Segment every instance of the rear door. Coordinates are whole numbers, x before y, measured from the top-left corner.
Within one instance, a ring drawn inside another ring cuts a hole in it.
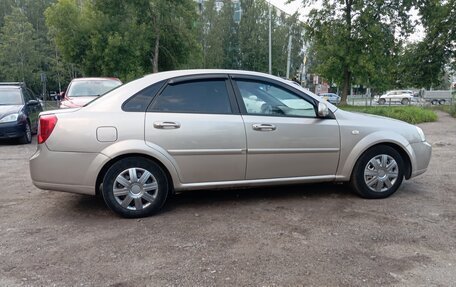
[[[182,77],[170,80],[167,84],[154,99],[146,113],[145,128],[145,139],[147,143],[157,145],[166,150],[174,159],[177,165],[179,176],[183,183],[242,180],[245,178],[246,160],[246,139],[243,121],[234,98],[234,94],[227,75],[201,75],[199,76]]]

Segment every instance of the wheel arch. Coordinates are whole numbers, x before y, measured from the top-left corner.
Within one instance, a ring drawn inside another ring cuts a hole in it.
[[[412,173],[414,164],[413,159],[413,152],[408,141],[403,137],[395,133],[386,133],[378,132],[370,135],[361,140],[350,152],[343,160],[341,157],[341,169],[336,176],[342,180],[350,180],[355,166],[361,156],[371,148],[383,145],[389,146],[395,149],[401,156],[404,162],[404,169],[405,167],[404,175],[406,179],[410,178]],[[384,140],[388,138],[388,142]]]
[[[98,170],[95,182],[95,190],[98,195],[100,191],[100,185],[102,182],[107,170],[116,162],[127,157],[142,157],[153,161],[161,167],[166,174],[170,187],[173,191],[175,186],[180,184],[179,171],[176,163],[172,157],[162,148],[151,143],[146,144],[146,142],[142,140],[125,140],[106,147],[101,153],[109,158],[102,164],[100,169]]]
[[[390,142],[382,142],[373,145],[369,147],[361,153],[359,155],[355,162],[351,170],[350,177],[350,179],[353,175],[354,169],[354,167],[360,158],[366,153],[370,150],[379,146],[388,146],[392,148],[397,151],[400,155],[403,161],[405,170],[404,171],[404,175],[407,180],[411,177],[412,169],[412,165],[410,156],[402,146],[398,144]]]
[[[116,156],[116,157],[111,159],[105,163],[97,175],[95,187],[95,192],[97,196],[101,195],[101,189],[104,177],[109,168],[114,164],[119,161],[126,158],[133,157],[141,157],[152,161],[161,167],[163,171],[164,171],[168,181],[171,193],[174,193],[174,180],[167,166],[155,157],[144,153],[127,153]]]

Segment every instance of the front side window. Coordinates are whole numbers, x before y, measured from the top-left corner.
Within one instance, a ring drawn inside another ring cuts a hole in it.
[[[31,92],[26,89],[23,89],[23,91],[24,99],[26,103],[33,99]]]
[[[182,82],[174,84],[169,84],[157,97],[152,106],[152,111],[159,112],[197,113],[214,114],[227,114],[232,112],[225,80],[205,80],[203,81]]]
[[[246,109],[248,114],[257,115],[283,116],[316,117],[315,109],[313,104],[306,100],[282,88],[263,82],[238,80],[236,82]]]

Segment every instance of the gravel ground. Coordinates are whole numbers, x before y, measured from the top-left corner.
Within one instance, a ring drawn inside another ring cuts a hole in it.
[[[456,151],[456,120],[439,111],[440,121],[421,125],[433,147],[433,155],[429,170],[424,175],[405,182],[396,194],[385,200],[364,200],[351,193],[346,186],[332,184],[237,190],[190,192],[174,196],[159,215],[138,220],[121,219],[110,212],[100,199],[87,196],[39,190],[32,185],[28,169],[28,158],[34,153],[35,145],[0,144],[0,286],[271,286],[456,286],[456,166],[454,162]]]

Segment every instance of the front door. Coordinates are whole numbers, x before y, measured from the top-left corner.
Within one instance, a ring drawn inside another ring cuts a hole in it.
[[[243,79],[238,77],[235,82],[238,99],[242,104],[243,116],[247,137],[248,148],[247,155],[247,168],[246,179],[324,176],[335,176],[339,159],[340,143],[339,127],[336,119],[323,119],[317,117],[314,100],[310,97],[289,89],[279,83],[274,84],[267,80]]]

